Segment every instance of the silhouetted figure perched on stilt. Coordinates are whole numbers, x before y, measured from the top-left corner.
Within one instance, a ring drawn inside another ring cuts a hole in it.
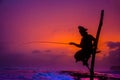
[[[88,61],[90,57],[93,52],[95,39],[93,36],[87,33],[87,29],[81,26],[78,26],[79,31],[82,37],[81,42],[80,44],[77,44],[73,42],[68,43],[71,45],[74,45],[82,49],[78,51],[77,51],[74,56],[74,57],[76,60],[76,62],[81,61],[82,61],[83,65],[88,67],[89,69]]]

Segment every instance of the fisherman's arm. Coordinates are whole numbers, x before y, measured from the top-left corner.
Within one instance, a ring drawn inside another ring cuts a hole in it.
[[[96,41],[96,37],[95,39],[92,35],[89,35],[92,40],[95,41]]]
[[[71,45],[75,45],[77,47],[81,47],[80,44],[77,44],[73,42],[68,43]]]
[[[95,39],[92,35],[89,35],[89,37],[92,41],[94,47],[96,41],[96,37]]]

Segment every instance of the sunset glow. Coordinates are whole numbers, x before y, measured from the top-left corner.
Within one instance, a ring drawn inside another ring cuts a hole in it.
[[[107,42],[120,42],[120,36],[119,38],[120,30],[120,15],[120,0],[91,0],[93,1],[87,0],[1,0],[0,5],[0,12],[1,10],[0,17],[0,48],[1,62],[2,64],[0,66],[16,66],[23,65],[27,66],[26,63],[31,63],[28,65],[32,65],[36,60],[36,66],[45,66],[45,67],[53,63],[52,61],[54,61],[54,66],[59,69],[60,65],[61,66],[68,69],[81,69],[78,67],[83,65],[79,64],[75,64],[74,58],[73,57],[76,51],[80,49],[67,44],[66,45],[62,44],[56,44],[44,43],[46,44],[40,43],[35,43],[35,41],[41,41],[58,42],[67,43],[72,42],[70,41],[75,42],[79,44],[81,39],[81,35],[79,34],[78,27],[80,25],[84,26],[88,29],[88,33],[92,34],[95,38],[96,35],[100,17],[100,13],[103,8],[105,12],[103,27],[101,32],[100,37],[98,48],[102,52],[98,54],[97,55],[97,62],[101,61],[101,65],[97,63],[98,69],[103,68],[108,68],[112,65],[108,63],[104,63],[104,58],[108,57],[111,52],[111,54],[113,53],[108,50],[110,50]],[[23,63],[22,64],[22,60],[27,60]],[[47,57],[47,60],[44,59],[43,57]],[[13,63],[14,59],[17,62]],[[51,59],[56,59],[56,63],[54,60]],[[106,66],[101,66],[105,64]],[[30,43],[28,42],[33,42],[34,43]],[[117,47],[120,47],[120,46],[117,45]],[[30,44],[24,44],[28,43]],[[60,63],[62,64],[57,64]]]

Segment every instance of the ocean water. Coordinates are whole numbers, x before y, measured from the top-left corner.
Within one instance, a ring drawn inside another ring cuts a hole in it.
[[[78,71],[41,71],[37,69],[38,70],[27,69],[29,70],[21,69],[1,69],[0,72],[0,80],[89,80],[89,74],[87,73],[81,73]],[[102,73],[96,73],[96,76],[101,76],[105,78],[106,76],[106,80],[120,80],[120,74],[114,74],[104,73],[106,74]],[[99,80],[97,77],[93,80]]]

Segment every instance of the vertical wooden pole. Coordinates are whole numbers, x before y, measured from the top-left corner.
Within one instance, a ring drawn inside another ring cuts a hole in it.
[[[94,71],[95,59],[96,52],[99,38],[101,29],[103,24],[104,11],[105,10],[101,10],[101,15],[99,24],[96,36],[95,46],[94,51],[92,55],[91,67],[90,72],[90,80],[93,80],[94,78]]]

